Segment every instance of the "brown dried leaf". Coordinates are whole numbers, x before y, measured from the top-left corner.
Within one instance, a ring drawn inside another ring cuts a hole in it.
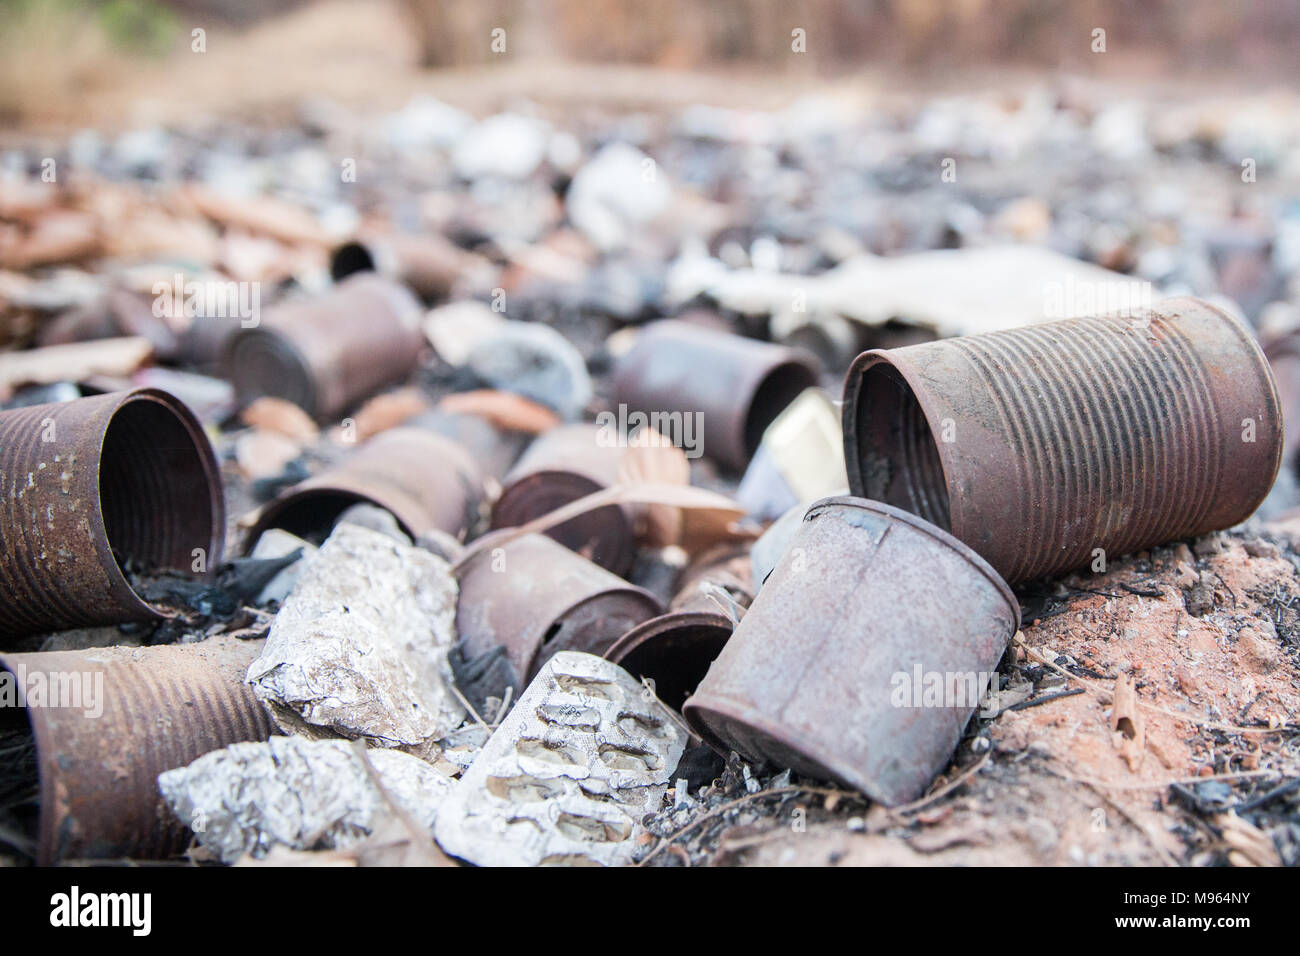
[[[437,406],[442,410],[453,413],[477,415],[503,430],[537,435],[561,423],[559,416],[548,408],[516,394],[502,391],[483,389],[450,394],[444,397]]]
[[[1273,840],[1263,831],[1246,820],[1239,817],[1232,811],[1215,815],[1213,822],[1223,830],[1223,839],[1229,848],[1228,859],[1235,866],[1255,866],[1276,867],[1282,865],[1281,857]]]
[[[376,396],[364,404],[354,417],[358,440],[363,441],[379,433],[400,425],[411,418],[427,410],[431,405],[419,388],[407,387]]]
[[[683,451],[673,445],[671,441],[656,430],[644,427],[632,437],[619,465],[617,481],[621,484],[631,486],[643,483],[689,486],[690,476],[689,463]],[[652,547],[661,548],[676,544],[680,541],[683,521],[681,509],[671,506],[651,504],[645,507],[643,515],[645,540]]]
[[[1133,678],[1131,674],[1122,674],[1115,680],[1111,717],[1111,728],[1113,739],[1132,772],[1140,767],[1145,754],[1145,723],[1139,707]]]
[[[96,376],[127,377],[149,361],[153,353],[153,346],[147,339],[140,337],[119,337],[86,342],[49,346],[41,348],[0,354],[0,389],[29,384],[50,384],[62,381],[81,382]]]
[[[244,409],[240,416],[240,421],[244,424],[274,432],[300,442],[314,441],[319,435],[318,427],[308,414],[300,407],[286,400],[269,396],[265,396],[255,400]]]

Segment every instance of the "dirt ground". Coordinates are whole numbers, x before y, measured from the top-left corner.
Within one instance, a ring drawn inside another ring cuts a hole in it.
[[[1300,769],[1300,737],[1294,726],[1300,703],[1300,584],[1296,574],[1300,521],[1208,536],[1125,558],[1101,573],[1083,573],[1021,593],[1024,627],[1003,661],[997,716],[973,719],[952,766],[913,806],[888,810],[834,789],[789,787],[747,793],[742,781],[721,781],[716,798],[662,819],[666,846],[653,845],[647,863],[669,865],[1294,865],[1300,853],[1295,778]],[[1116,683],[1132,677],[1136,701],[1115,706]]]

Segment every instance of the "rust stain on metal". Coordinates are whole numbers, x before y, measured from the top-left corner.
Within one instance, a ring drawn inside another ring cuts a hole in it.
[[[734,748],[747,759],[846,784],[889,806],[915,798],[947,763],[980,696],[979,678],[991,676],[1019,620],[1019,606],[1007,585],[985,561],[946,532],[900,509],[857,498],[841,497],[822,500],[810,507],[793,541],[683,711],[691,727],[722,754]],[[919,695],[935,678],[944,686],[953,684],[957,697],[936,703]]]
[[[331,420],[381,388],[406,378],[416,367],[423,340],[418,325],[421,309],[413,294],[401,284],[369,273],[347,279],[324,296],[287,302],[267,311],[256,328],[242,328],[225,340],[223,360],[241,405],[266,395],[283,398],[299,405],[319,420]]]
[[[116,647],[86,651],[0,655],[0,668],[31,687],[40,674],[47,690],[75,688],[80,694],[80,706],[59,706],[66,701],[28,699],[26,708],[0,714],[9,721],[25,715],[36,743],[39,779],[38,864],[47,866],[62,860],[123,858],[160,859],[180,854],[188,842],[188,821],[177,820],[161,798],[156,778],[160,772],[184,766],[203,754],[237,742],[266,740],[272,727],[259,701],[243,683],[245,670],[259,652],[263,642],[216,638],[201,643],[139,648]]]
[[[533,534],[517,538],[496,549],[488,538],[462,569],[457,609],[457,630],[470,656],[477,656],[497,646],[504,646],[522,689],[553,654],[566,649],[601,655],[630,628],[663,612],[662,604],[652,594],[623,580],[545,536]]]
[[[221,559],[224,540],[224,501],[217,462],[199,422],[182,402],[160,389],[139,389],[0,412],[0,637],[161,617],[132,590],[117,560],[131,559],[146,567],[191,570],[195,549],[202,549],[207,567],[214,568]]]
[[[626,449],[601,442],[602,428],[593,424],[560,425],[538,437],[508,474],[492,514],[492,529],[519,527],[558,508],[616,483]],[[629,570],[635,557],[637,507],[609,505],[566,521],[549,530],[546,535],[617,575]]]
[[[713,330],[677,320],[664,320],[648,324],[614,373],[615,399],[635,411],[684,415],[702,413],[702,453],[730,469],[743,470],[758,447],[767,425],[806,388],[817,384],[818,366],[814,357],[802,351]]]
[[[857,494],[899,506],[951,531],[1013,583],[1086,565],[1100,548],[1111,557],[1232,526],[1252,515],[1273,484],[1281,460],[1283,433],[1278,394],[1268,364],[1248,328],[1206,302],[1188,298],[1168,300],[1144,316],[1072,319],[1020,329],[862,353],[846,380],[843,425],[850,489]]]
[[[485,491],[482,477],[471,455],[456,442],[420,427],[400,426],[380,433],[336,466],[298,484],[264,508],[248,536],[244,550],[250,550],[265,530],[278,527],[301,537],[328,527],[348,506],[364,501],[389,510],[412,540],[425,532],[437,530],[462,540],[478,522]]]

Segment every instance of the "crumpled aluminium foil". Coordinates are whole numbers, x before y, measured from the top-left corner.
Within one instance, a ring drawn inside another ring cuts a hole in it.
[[[355,743],[339,740],[320,741],[276,736],[265,742],[241,743],[206,754],[187,766],[159,774],[161,794],[178,817],[193,829],[200,843],[228,864],[248,854],[260,859],[277,843],[296,850],[343,849],[362,841],[393,811],[370,776]],[[452,779],[416,757],[399,751],[374,749],[365,753],[389,798],[421,826],[431,831],[439,807],[454,785]]]
[[[263,653],[250,667],[246,678],[286,732],[321,738],[364,738],[378,746],[406,748],[419,753],[461,724],[466,712],[453,693],[448,653],[454,641],[457,586],[449,565],[435,555],[358,525],[340,524],[311,559],[273,622]]]

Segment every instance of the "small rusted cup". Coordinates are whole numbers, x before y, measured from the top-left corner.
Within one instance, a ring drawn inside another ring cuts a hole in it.
[[[305,538],[319,538],[348,507],[364,501],[392,512],[402,530],[413,539],[432,531],[442,532],[462,541],[479,522],[484,493],[483,479],[469,453],[456,442],[424,429],[402,425],[378,434],[337,465],[296,485],[262,509],[245,542],[245,551],[251,550],[263,532],[275,527]]]
[[[535,534],[522,536],[495,548],[490,537],[475,543],[475,553],[461,564],[456,626],[467,656],[479,655],[503,645],[517,677],[516,691],[520,691],[554,653],[565,649],[601,655],[622,635],[639,623],[664,612],[662,604],[652,594],[612,574],[547,537]]]
[[[114,647],[84,651],[0,655],[0,685],[7,685],[19,706],[0,706],[0,728],[25,735],[34,743],[39,809],[36,821],[36,861],[40,866],[75,859],[159,859],[178,855],[188,843],[190,821],[178,821],[161,798],[156,779],[161,772],[184,766],[206,753],[238,742],[268,740],[272,725],[260,702],[243,682],[246,669],[260,652],[263,642],[220,637],[197,643],[140,648]]]
[[[422,306],[403,284],[369,273],[347,279],[325,295],[283,303],[267,311],[256,327],[239,329],[225,340],[223,362],[242,405],[262,396],[280,397],[298,405],[319,421],[331,420],[386,386],[403,380],[416,368],[423,340],[419,327]]]
[[[1274,482],[1282,456],[1283,430],[1278,394],[1267,362],[1249,330],[1223,311],[1193,298],[1170,299],[1140,316],[1083,318],[861,354],[850,369],[844,393],[843,426],[850,491],[907,509],[950,531],[989,561],[1009,582],[1016,583],[1237,524],[1255,512]]]
[[[817,383],[818,364],[808,353],[710,329],[678,320],[662,320],[647,325],[616,369],[614,379],[616,400],[631,411],[650,416],[668,416],[662,425],[652,417],[649,425],[684,444],[681,438],[670,433],[676,428],[694,428],[698,412],[701,434],[689,436],[709,458],[730,469],[742,471],[758,448],[766,427],[802,392]]]
[[[900,509],[857,498],[836,496],[813,504],[785,553],[683,711],[693,729],[723,755],[734,749],[747,759],[848,785],[889,806],[914,799],[947,763],[1019,623],[1019,606],[1007,585],[985,561],[946,532]],[[936,682],[941,693],[928,697]]]
[[[0,412],[0,636],[31,634],[77,627],[161,619],[162,615],[133,591],[119,562],[130,562],[144,569],[204,570],[216,567],[222,557],[225,530],[223,493],[215,456],[199,422],[183,403],[165,391],[145,388]]]
[[[506,477],[502,492],[492,511],[492,529],[518,527],[551,511],[616,483],[626,449],[610,443],[601,427],[593,424],[571,424],[550,429],[534,441]],[[637,509],[631,506],[609,505],[570,519],[547,531],[548,536],[616,574],[627,572],[635,558]]]
[[[605,652],[606,659],[618,664],[634,676],[651,680],[658,698],[668,706],[678,710],[699,684],[731,636],[735,625],[732,616],[742,614],[752,600],[753,590],[747,553],[740,549],[724,548],[703,556],[683,574],[682,585],[670,603],[668,612],[634,627]]]

